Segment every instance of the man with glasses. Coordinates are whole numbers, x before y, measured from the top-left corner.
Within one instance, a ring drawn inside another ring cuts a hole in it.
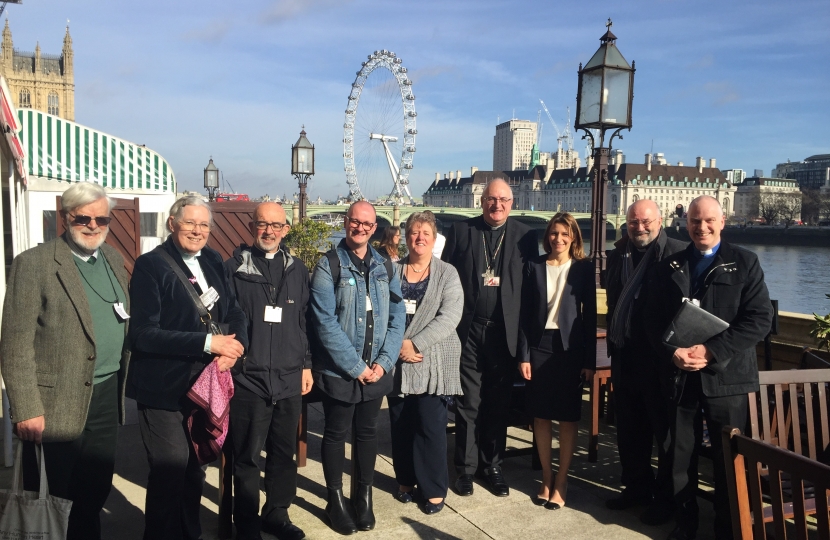
[[[185,196],[172,205],[167,223],[171,236],[160,246],[136,259],[130,290],[133,310],[130,332],[133,353],[128,382],[128,395],[138,403],[139,427],[150,467],[146,494],[144,540],[174,539],[195,540],[201,538],[200,510],[205,471],[196,455],[188,427],[194,403],[186,395],[206,367],[213,362],[221,373],[231,369],[243,355],[248,343],[246,316],[237,303],[235,292],[228,281],[220,254],[207,246],[212,220],[210,206],[199,196]],[[196,302],[200,302],[210,315],[203,320]],[[223,333],[213,335],[210,322],[217,324]]]
[[[648,290],[643,286],[648,269],[661,260],[683,250],[688,244],[668,237],[662,227],[662,216],[656,202],[644,199],[637,201],[629,207],[627,214],[627,235],[615,243],[614,249],[608,257],[606,285],[607,298],[608,352],[612,359],[611,373],[614,391],[618,446],[622,469],[621,482],[625,487],[620,496],[606,501],[608,509],[622,510],[637,506],[649,506],[639,518],[646,524],[659,525],[672,519],[673,500],[670,465],[665,453],[670,423],[665,405],[661,396],[656,353],[651,347],[646,333],[644,304]],[[658,451],[658,471],[656,481],[651,464],[652,449],[656,438]]]
[[[322,392],[325,423],[322,445],[322,462],[327,491],[326,513],[332,528],[340,534],[352,534],[358,530],[368,531],[375,527],[372,498],[373,476],[377,454],[377,421],[383,397],[393,390],[392,370],[398,358],[403,339],[406,317],[399,279],[385,258],[368,244],[378,224],[374,206],[361,200],[351,205],[344,219],[346,238],[317,262],[311,283],[309,314],[309,340],[313,351],[315,383]],[[345,503],[342,487],[346,436],[353,429],[356,476],[351,479],[357,495],[351,501],[356,517],[355,521]]]
[[[253,239],[253,246],[240,246],[225,263],[228,279],[248,320],[249,347],[245,362],[234,369],[235,392],[231,402],[229,441],[234,455],[234,518],[238,540],[261,540],[261,529],[281,540],[298,540],[305,537],[303,531],[291,523],[287,512],[297,492],[297,468],[294,456],[302,398],[312,388],[311,363],[306,334],[306,314],[309,292],[309,272],[303,262],[291,255],[281,242],[290,229],[283,206],[272,202],[263,202],[256,207],[249,226]],[[265,477],[265,503],[259,516],[260,474],[259,460],[263,446],[266,450]]]
[[[105,244],[114,202],[99,185],[84,182],[71,186],[61,197],[61,215],[67,231],[58,238],[23,252],[14,259],[8,281],[2,328],[2,372],[7,388],[14,431],[24,444],[24,489],[37,491],[39,474],[34,445],[42,444],[51,495],[72,500],[68,539],[101,539],[100,513],[112,486],[118,422],[123,422],[123,387],[129,359],[126,336],[129,316],[128,278],[123,258],[117,250]]]
[[[513,382],[517,375],[519,344],[519,318],[524,262],[538,254],[539,246],[535,229],[509,218],[513,197],[511,189],[504,179],[494,179],[486,187],[481,197],[482,216],[456,222],[448,234],[442,258],[457,268],[464,292],[464,308],[457,332],[463,347],[460,368],[463,396],[457,397],[455,463],[458,476],[454,487],[461,496],[473,495],[473,475],[483,480],[487,488],[496,496],[508,496],[509,487],[500,469],[506,445],[506,433]]]

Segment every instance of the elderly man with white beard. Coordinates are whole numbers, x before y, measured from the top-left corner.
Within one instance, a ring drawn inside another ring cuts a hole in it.
[[[21,253],[13,261],[5,298],[0,349],[2,368],[10,402],[10,414],[16,434],[23,441],[25,489],[37,491],[38,477],[35,444],[42,444],[50,494],[73,501],[69,522],[68,539],[96,540],[101,538],[99,514],[111,489],[114,466],[118,422],[123,423],[123,385],[129,359],[126,337],[129,317],[128,276],[120,252],[105,244],[114,202],[99,185],[79,182],[66,190],[61,198],[61,213],[67,232],[55,239]]]

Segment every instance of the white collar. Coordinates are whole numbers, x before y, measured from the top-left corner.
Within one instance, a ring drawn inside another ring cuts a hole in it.
[[[99,247],[91,254],[87,254],[82,252],[74,241],[72,240],[71,235],[67,235],[67,243],[73,255],[78,258],[85,262],[87,262],[92,257],[98,258],[99,252]]]

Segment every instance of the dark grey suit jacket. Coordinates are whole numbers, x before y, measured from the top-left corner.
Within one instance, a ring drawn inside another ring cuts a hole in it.
[[[538,253],[538,243],[536,231],[528,226],[512,218],[508,218],[503,244],[504,258],[502,264],[500,292],[507,344],[510,354],[515,357],[519,350],[519,318],[524,264]],[[456,329],[463,348],[466,343],[485,269],[481,267],[482,255],[482,241],[477,229],[484,223],[483,216],[477,216],[454,224],[448,235],[441,259],[453,265],[458,272],[464,293],[464,306],[461,321]]]
[[[3,315],[0,365],[10,401],[11,418],[14,423],[45,415],[44,442],[75,440],[83,431],[92,394],[95,363],[95,336],[91,314],[83,283],[64,235],[23,252],[14,259],[7,284]],[[126,307],[129,312],[128,276],[123,258],[117,250],[104,243],[100,249],[128,298]],[[119,391],[119,419],[124,422],[123,393],[130,355],[127,339],[128,324],[125,324],[125,343],[118,375]]]

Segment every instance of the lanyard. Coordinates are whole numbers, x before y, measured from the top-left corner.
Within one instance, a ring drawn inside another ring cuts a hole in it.
[[[270,304],[276,306],[281,291],[285,282],[285,277],[287,269],[287,257],[283,253],[283,273],[281,277],[279,285],[276,288],[270,281],[270,270],[262,274],[268,283],[268,286],[264,282],[262,285]],[[272,288],[275,292],[275,296],[272,297],[271,292]],[[267,262],[265,267],[268,268]]]
[[[110,304],[114,304],[119,302],[119,298],[110,274],[109,267],[104,260],[103,264],[104,264],[105,271],[110,282],[115,299],[111,301],[103,297],[103,296],[100,292],[96,290],[86,277],[83,272],[79,271],[82,277],[92,291],[103,301]]]
[[[487,249],[487,245],[485,235],[482,231],[482,237],[484,246],[485,260],[487,264],[487,271],[491,270],[495,262],[504,239],[505,233],[503,232],[500,238],[497,246],[491,259]]]

